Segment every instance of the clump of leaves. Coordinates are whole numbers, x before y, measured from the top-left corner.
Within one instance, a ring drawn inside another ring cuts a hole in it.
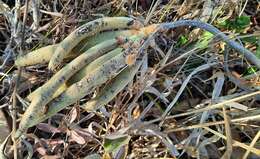
[[[233,19],[228,19],[224,21],[218,23],[218,26],[221,28],[231,30],[235,30],[237,32],[241,32],[247,27],[250,25],[250,16],[240,16],[238,17],[237,17]]]

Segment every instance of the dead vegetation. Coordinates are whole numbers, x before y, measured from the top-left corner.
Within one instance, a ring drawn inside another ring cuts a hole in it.
[[[259,9],[260,5],[257,0],[204,1],[186,0],[182,1],[174,0],[112,0],[76,1],[16,0],[14,4],[10,1],[0,1],[1,101],[1,108],[10,133],[0,146],[0,158],[158,158],[259,158],[260,154],[259,104],[260,32]]]

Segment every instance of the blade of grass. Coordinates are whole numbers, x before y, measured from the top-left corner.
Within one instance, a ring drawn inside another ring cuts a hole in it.
[[[248,149],[247,150],[243,157],[243,159],[247,159],[249,154],[250,154],[251,150],[250,152],[251,148],[253,148],[253,147],[259,138],[260,136],[260,131],[258,131],[258,132],[255,136],[251,143],[250,144],[250,148]]]
[[[236,147],[240,147],[246,149],[246,150],[250,150],[250,152],[257,154],[255,155],[260,155],[260,150],[255,148],[251,148],[251,147],[243,143],[239,142],[235,140],[234,139],[232,145]],[[204,127],[204,129],[224,139],[227,140],[227,138],[222,134],[221,134],[218,132],[214,130],[207,127]]]
[[[260,93],[260,91],[254,91],[256,92],[249,93],[232,99],[228,100],[226,100],[222,102],[216,104],[210,105],[204,108],[199,109],[188,112],[183,113],[170,116],[165,118],[165,120],[171,119],[179,117],[186,116],[194,114],[199,113],[210,110],[214,109],[223,108],[221,107],[226,106],[227,103],[239,101],[244,100],[253,96],[259,95]],[[161,120],[163,119],[161,118],[157,118],[159,119],[155,119],[148,122],[146,123],[148,124],[160,121]]]
[[[226,112],[226,108],[224,107],[222,108],[223,110],[224,121],[226,138],[227,143],[226,150],[223,156],[222,155],[222,159],[227,159],[231,158],[232,150],[233,149],[232,144],[233,143],[232,138],[230,124],[230,119]]]

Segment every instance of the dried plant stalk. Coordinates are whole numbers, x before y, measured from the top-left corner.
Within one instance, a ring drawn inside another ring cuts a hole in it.
[[[17,59],[15,61],[15,65],[18,66],[22,67],[23,66],[35,65],[36,64],[47,63],[50,59],[54,52],[57,47],[57,44],[53,45],[49,45],[33,51],[25,55],[17,57]]]
[[[58,88],[73,75],[83,67],[98,57],[113,49],[118,46],[118,40],[114,39],[112,39],[99,44],[91,48],[87,51],[79,56],[54,75],[48,82],[41,87],[40,87],[38,92],[33,99],[31,103],[23,115],[20,123],[19,128],[16,133],[16,137],[19,138],[22,133],[26,131],[30,124],[38,115],[43,114],[44,114],[45,110],[46,110],[44,106],[51,100],[53,95]]]
[[[121,72],[123,68],[127,66],[125,59],[129,54],[136,53],[136,52],[135,48],[140,45],[140,41],[142,37],[137,36],[132,39],[136,42],[123,52],[122,53],[123,48],[117,48],[116,51],[121,52],[121,53],[111,59],[105,63],[101,66],[97,68],[93,71],[87,74],[83,79],[76,83],[72,85],[64,92],[58,97],[49,103],[48,102],[48,107],[47,112],[43,113],[43,112],[35,118],[31,118],[26,125],[26,129],[52,116],[61,110],[70,105],[78,101],[78,100],[91,93],[96,87],[101,85],[113,78]],[[25,117],[28,118],[30,117]]]
[[[87,37],[92,36],[95,34],[105,30],[107,30],[125,28],[135,29],[141,27],[140,23],[131,18],[125,17],[107,17],[98,19],[95,20],[87,23],[83,25],[74,31],[69,35],[60,43],[50,61],[48,66],[50,70],[54,70],[56,69],[58,65],[60,65],[62,61],[70,52],[79,42]]]
[[[68,87],[66,84],[67,83],[63,83],[55,92],[52,96],[51,98],[53,99],[60,95],[61,93],[65,91]],[[34,97],[35,98],[39,93],[40,89],[36,89],[36,90],[29,94],[26,98],[27,100],[32,101]]]
[[[121,31],[105,32],[100,34],[93,38],[95,40],[92,40],[88,41],[86,45],[82,48],[84,50],[89,47],[93,45],[98,44],[96,43],[105,39],[108,39],[109,36],[115,37],[115,38],[120,35],[122,36],[128,37],[131,35],[137,35],[147,37],[150,33],[154,31],[157,26],[158,25],[150,25],[150,26],[142,28],[139,31],[135,30],[125,30]],[[113,58],[110,56],[105,56],[98,59],[96,60],[88,66],[88,65],[83,68],[67,81],[68,86],[69,85],[71,85],[76,82],[77,82],[85,76],[87,72],[92,70],[103,63],[109,59],[107,58]],[[34,96],[37,96],[39,91],[40,91],[40,88],[38,88],[28,96],[27,95],[27,99],[30,101],[32,100]],[[58,93],[54,93],[56,94],[52,96],[53,98],[60,94]],[[64,87],[59,89],[60,90],[65,90],[66,86],[62,86]],[[135,58],[135,56],[129,56],[128,59],[131,58]]]
[[[46,83],[35,91],[40,93],[34,93],[35,95],[33,96],[37,96],[42,94],[44,88],[50,95],[51,95],[64,83],[77,72],[82,68],[93,61],[95,59],[100,56],[101,56],[111,50],[112,50],[117,47],[118,43],[116,39],[112,39],[99,44],[94,47],[91,48],[87,51],[79,56],[71,62],[64,67],[59,71]]]
[[[66,84],[70,86],[71,85],[79,81],[83,78],[89,73],[96,69],[96,68],[100,67],[109,60],[118,55],[119,53],[120,55],[120,50],[119,52],[116,48],[115,50],[111,51],[108,53],[98,58],[92,62],[88,65],[87,65],[78,72],[67,81]]]
[[[125,88],[125,87],[134,77],[142,63],[140,59],[139,61],[138,60],[134,65],[130,66],[129,66],[120,73],[115,78],[111,80],[109,84],[106,85],[96,97],[90,100],[82,106],[86,111],[93,111],[103,106],[109,102],[121,91]]]
[[[78,44],[72,50],[66,58],[72,58],[77,56],[86,51],[90,48],[104,41],[115,38],[118,36],[123,36],[128,37],[132,35],[138,34],[138,30],[121,30],[117,31],[113,31],[103,32],[94,36],[84,39]],[[38,49],[28,53],[28,54],[21,56],[17,57],[15,61],[15,65],[20,67],[25,66],[48,63],[50,60],[59,44],[55,44],[53,45],[49,45]]]
[[[120,53],[117,49],[115,49],[98,58],[89,64],[87,65],[79,71],[72,76],[67,82],[60,86],[60,87],[54,94],[52,98],[53,99],[59,95],[71,85],[79,81],[89,73],[93,71],[97,68],[104,64],[107,61],[111,59]],[[31,101],[37,95],[40,90],[41,89],[36,89],[35,91],[30,94],[27,98]]]

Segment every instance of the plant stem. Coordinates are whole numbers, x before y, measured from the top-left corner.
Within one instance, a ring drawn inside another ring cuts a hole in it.
[[[161,24],[159,29],[164,29],[162,30],[168,29],[172,29],[183,26],[190,26],[195,27],[206,30],[207,31],[215,35],[225,42],[232,48],[239,52],[240,54],[245,56],[247,60],[254,64],[258,68],[260,69],[260,60],[250,51],[236,42],[232,40],[222,32],[218,29],[212,25],[196,20],[180,20],[175,22],[163,23]]]

